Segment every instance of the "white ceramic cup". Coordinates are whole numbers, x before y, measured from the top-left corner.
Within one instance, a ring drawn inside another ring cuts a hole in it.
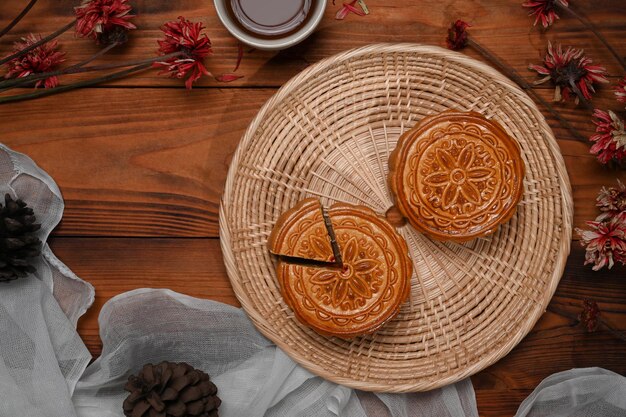
[[[316,0],[312,8],[309,12],[311,15],[305,24],[295,32],[280,38],[268,39],[257,37],[242,30],[240,26],[228,12],[226,2],[231,0],[214,0],[215,7],[219,18],[223,24],[232,35],[239,40],[244,43],[255,48],[263,50],[282,50],[298,44],[312,34],[322,19],[327,4],[327,0]]]

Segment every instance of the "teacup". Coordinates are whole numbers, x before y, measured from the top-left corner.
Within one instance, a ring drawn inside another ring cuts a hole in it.
[[[263,50],[280,50],[288,48],[301,42],[314,32],[322,18],[327,4],[327,0],[311,0],[310,8],[302,24],[293,30],[282,35],[266,36],[245,29],[244,22],[237,18],[232,11],[231,0],[214,0],[214,2],[218,16],[229,32],[236,38],[242,42],[252,47]],[[263,0],[256,0],[257,4],[263,4]]]

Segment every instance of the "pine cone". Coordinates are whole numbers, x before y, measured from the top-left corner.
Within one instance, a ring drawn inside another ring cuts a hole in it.
[[[218,417],[218,409],[222,401],[217,396],[217,387],[211,382],[208,374],[194,368],[186,363],[173,363],[165,361],[155,365],[149,364],[145,365],[138,375],[130,376],[124,390],[131,392],[122,405],[126,417]]]
[[[35,272],[35,268],[30,263],[31,259],[40,255],[42,242],[38,238],[35,233],[42,226],[35,223],[36,219],[32,209],[19,199],[14,201],[9,194],[6,194],[4,208],[0,202],[0,282],[7,282],[25,276],[29,273]]]

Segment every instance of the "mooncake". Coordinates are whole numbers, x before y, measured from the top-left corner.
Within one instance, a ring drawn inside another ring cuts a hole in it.
[[[496,121],[490,120],[475,112],[446,111],[440,114],[425,118],[413,128],[401,136],[389,162],[389,183],[397,207],[415,229],[435,239],[462,242],[489,235],[512,217],[522,196],[525,169],[519,145]]]
[[[327,226],[326,226],[320,201],[314,198],[308,198],[301,201],[280,215],[268,239],[268,247],[270,252],[275,255],[306,260],[331,263],[335,261]],[[302,237],[306,235],[306,239]]]
[[[341,203],[334,204],[326,211],[341,257],[341,265],[333,254],[330,236],[323,236],[324,222],[312,214],[314,205],[321,214],[322,205],[316,199],[307,199],[280,216],[269,240],[271,251],[279,256],[277,267],[277,277],[283,297],[299,321],[321,334],[349,338],[374,332],[395,316],[409,295],[412,264],[405,241],[385,219],[366,207]],[[306,258],[315,262],[307,264]],[[325,258],[325,264],[318,261]]]

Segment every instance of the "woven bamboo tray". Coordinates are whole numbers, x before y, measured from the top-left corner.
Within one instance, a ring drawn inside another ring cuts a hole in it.
[[[408,44],[369,46],[339,54],[312,66],[285,84],[262,108],[243,137],[230,167],[220,212],[220,234],[227,271],[239,301],[259,330],[303,366],[322,377],[354,388],[373,391],[406,392],[434,389],[472,375],[506,355],[532,328],[549,303],[562,274],[570,246],[573,201],[565,166],[552,132],[534,103],[512,82],[488,66],[465,56],[436,47]],[[401,133],[424,117],[448,109],[473,110],[498,121],[520,144],[527,169],[522,200],[515,215],[493,235],[462,244],[435,242],[416,232],[408,225],[399,229],[409,245],[415,268],[410,298],[396,318],[373,335],[346,340],[321,336],[299,323],[281,297],[272,261],[265,244],[278,215],[305,197],[318,196],[325,205],[341,201],[366,205],[382,214],[393,205],[386,180],[388,157]]]

